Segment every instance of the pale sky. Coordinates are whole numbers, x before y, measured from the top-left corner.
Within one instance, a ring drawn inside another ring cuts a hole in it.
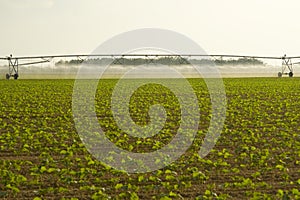
[[[123,32],[141,28],[159,28],[172,30],[185,35],[195,41],[209,54],[239,54],[267,56],[281,56],[285,54],[292,56],[300,56],[300,0],[294,0],[247,0],[137,0],[0,0],[0,57],[12,54],[16,56],[62,54],[90,53],[100,44],[113,36]]]

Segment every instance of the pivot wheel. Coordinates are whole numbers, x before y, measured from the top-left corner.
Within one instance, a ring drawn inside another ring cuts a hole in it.
[[[17,80],[19,76],[17,73],[15,74],[14,75],[14,79]]]
[[[278,77],[282,77],[282,72],[278,72]]]
[[[6,79],[9,80],[10,76],[9,74],[6,74]]]
[[[289,72],[289,77],[293,77],[293,72]]]

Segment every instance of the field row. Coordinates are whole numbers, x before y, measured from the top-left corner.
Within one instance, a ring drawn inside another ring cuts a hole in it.
[[[202,159],[198,154],[208,129],[211,117],[211,105],[209,93],[203,80],[197,79],[188,79],[198,100],[200,118],[199,127],[192,145],[176,161],[161,169],[152,172],[132,174],[114,169],[104,163],[99,161],[88,152],[77,132],[72,113],[72,97],[74,80],[34,80],[0,81],[1,94],[0,111],[0,198],[44,199],[108,199],[211,199],[275,199],[300,198],[300,114],[300,79],[254,78],[238,78],[234,79],[224,79],[227,101],[226,119],[221,135],[212,151]],[[100,125],[109,140],[120,148],[137,153],[154,152],[169,144],[176,135],[181,123],[181,106],[179,101],[171,90],[157,84],[144,85],[134,92],[130,100],[129,112],[132,119],[136,124],[142,127],[152,123],[149,113],[151,105],[160,103],[165,109],[166,121],[159,133],[151,137],[143,138],[134,137],[120,129],[112,113],[111,96],[117,81],[108,79],[99,81],[95,103],[96,114]],[[167,80],[176,86],[179,82],[175,80]],[[186,116],[191,124],[193,119]],[[165,161],[157,159],[157,163]]]

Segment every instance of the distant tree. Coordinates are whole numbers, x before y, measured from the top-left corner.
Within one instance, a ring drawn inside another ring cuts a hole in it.
[[[221,59],[214,60],[206,59],[193,59],[189,60],[185,58],[179,57],[173,57],[168,56],[164,57],[161,57],[153,59],[137,58],[119,58],[115,59],[111,58],[100,58],[90,59],[83,61],[87,64],[93,65],[110,64],[116,65],[120,64],[125,65],[140,65],[148,63],[154,63],[166,65],[184,65],[194,63],[192,64],[207,65],[213,65],[211,64],[220,65],[265,65],[263,62],[257,59],[251,58],[247,58],[231,59],[227,60]],[[77,59],[73,59],[69,61],[65,61],[61,60],[59,61],[54,65],[79,65],[83,62],[82,61]]]

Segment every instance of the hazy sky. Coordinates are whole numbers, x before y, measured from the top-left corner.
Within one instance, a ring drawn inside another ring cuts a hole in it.
[[[139,28],[161,28],[176,31],[185,35],[197,42],[207,53],[265,55],[280,56],[285,53],[291,56],[300,55],[300,0],[294,0],[247,0],[138,0],[0,0],[0,57],[12,54],[16,56],[31,55],[89,53],[104,41],[117,34]]]

